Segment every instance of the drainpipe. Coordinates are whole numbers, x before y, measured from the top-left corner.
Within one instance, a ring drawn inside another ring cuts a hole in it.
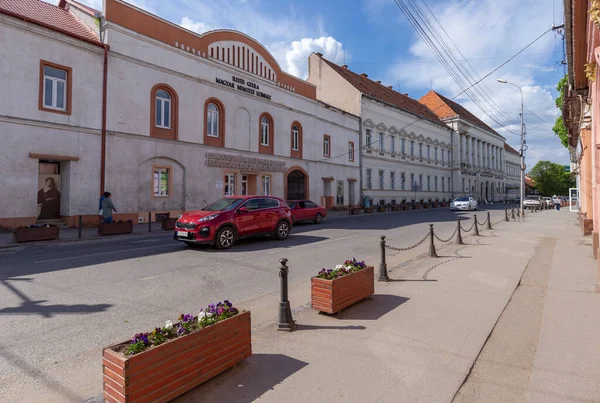
[[[107,105],[107,84],[108,62],[108,54],[109,46],[105,43],[104,48],[103,82],[102,105],[102,118],[101,141],[101,161],[100,184],[100,194],[103,194],[105,190],[105,180],[106,158],[106,119],[107,111],[106,113]]]
[[[358,155],[359,161],[359,202],[360,206],[363,206],[363,197],[364,199],[363,190],[363,164],[362,160],[363,148],[362,125],[362,99],[363,95],[361,92],[359,99],[359,151]]]
[[[453,128],[451,131],[451,142],[452,150],[450,162],[451,170],[451,182],[450,186],[451,194],[451,200],[454,200],[455,196],[454,191],[454,179],[455,175],[454,164],[454,153],[455,149],[454,144],[454,136],[455,132]]]

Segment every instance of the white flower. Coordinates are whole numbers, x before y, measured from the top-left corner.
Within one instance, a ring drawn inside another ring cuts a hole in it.
[[[346,267],[347,270],[352,270],[353,268],[353,266],[349,265],[347,266]]]
[[[204,311],[200,311],[198,315],[198,319],[199,323],[204,317],[209,318],[213,316],[213,314],[212,313],[208,313]]]
[[[337,265],[336,268],[337,270],[345,268],[344,267],[344,266],[340,264],[341,265]]]
[[[165,324],[165,329],[167,330],[171,330],[173,328],[173,324],[172,321],[168,320],[167,320]]]

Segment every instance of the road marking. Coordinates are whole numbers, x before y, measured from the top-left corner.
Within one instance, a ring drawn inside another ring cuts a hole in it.
[[[144,243],[152,242],[165,241],[162,239],[151,239],[147,240],[142,240],[130,242],[131,244]]]
[[[267,254],[271,254],[278,253],[284,250],[296,249],[297,248],[308,246],[313,246],[313,243],[308,243],[306,244],[293,246],[280,248],[277,249],[269,252],[267,252]],[[326,243],[337,241],[358,237],[360,235],[350,235],[352,236],[348,236],[340,238],[330,239],[322,241],[315,243],[320,245]]]
[[[174,246],[169,244],[164,244],[166,245],[161,245],[145,247],[139,248],[127,249],[115,251],[111,251],[91,254],[74,256],[62,258],[44,260],[33,262],[36,264],[51,262],[66,260],[77,259],[86,257],[99,256],[109,254],[122,253],[141,250],[158,248],[168,246]]]
[[[154,276],[146,277],[145,278],[141,278],[141,280],[147,280],[156,278],[172,274],[174,273],[169,272],[167,273],[165,273]]]

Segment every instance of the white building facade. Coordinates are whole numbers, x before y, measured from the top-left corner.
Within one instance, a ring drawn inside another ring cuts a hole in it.
[[[504,172],[505,180],[505,186],[506,200],[512,203],[520,200],[521,167],[521,161],[519,152],[505,142],[505,168]]]
[[[119,0],[106,0],[100,28],[94,24],[97,13],[68,0],[62,0],[59,7],[48,9],[45,25],[57,22],[54,9],[61,9],[61,18],[83,12],[90,19],[77,19],[78,23],[88,23],[88,31],[94,34],[88,43],[74,37],[72,30],[52,30],[0,7],[0,23],[10,43],[28,43],[28,48],[6,46],[8,62],[1,67],[11,80],[3,80],[0,86],[4,93],[19,93],[0,104],[0,132],[12,147],[3,147],[0,165],[5,165],[9,188],[16,191],[3,194],[2,205],[14,207],[0,213],[0,226],[16,226],[35,222],[40,216],[39,194],[51,170],[61,201],[52,207],[53,216],[71,224],[79,214],[91,223],[97,222],[98,199],[102,191],[110,191],[119,212],[115,219],[147,220],[149,211],[153,220],[160,214],[176,215],[183,211],[199,208],[225,195],[267,194],[288,199],[310,199],[329,208],[356,203],[358,197],[359,163],[354,151],[359,142],[359,117],[316,100],[316,86],[284,73],[265,47],[240,32],[214,31],[198,35]],[[61,90],[49,102],[61,113],[39,109],[45,82]],[[45,60],[58,71],[49,70],[45,81],[39,69]],[[35,0],[23,0],[28,3],[46,4]]]
[[[452,130],[425,106],[403,94],[398,93],[380,83],[368,79],[366,74],[360,75],[348,70],[347,66],[339,66],[323,58],[321,54],[314,53],[309,58],[309,76],[308,81],[316,86],[318,99],[361,117],[362,121],[360,149],[363,198],[367,199],[369,204],[395,204],[419,202],[449,201],[453,195],[452,182]]]

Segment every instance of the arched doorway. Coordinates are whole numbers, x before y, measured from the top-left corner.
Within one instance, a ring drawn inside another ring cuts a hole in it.
[[[292,168],[288,173],[286,179],[286,200],[301,200],[309,198],[308,189],[308,177],[305,171],[300,168]]]

